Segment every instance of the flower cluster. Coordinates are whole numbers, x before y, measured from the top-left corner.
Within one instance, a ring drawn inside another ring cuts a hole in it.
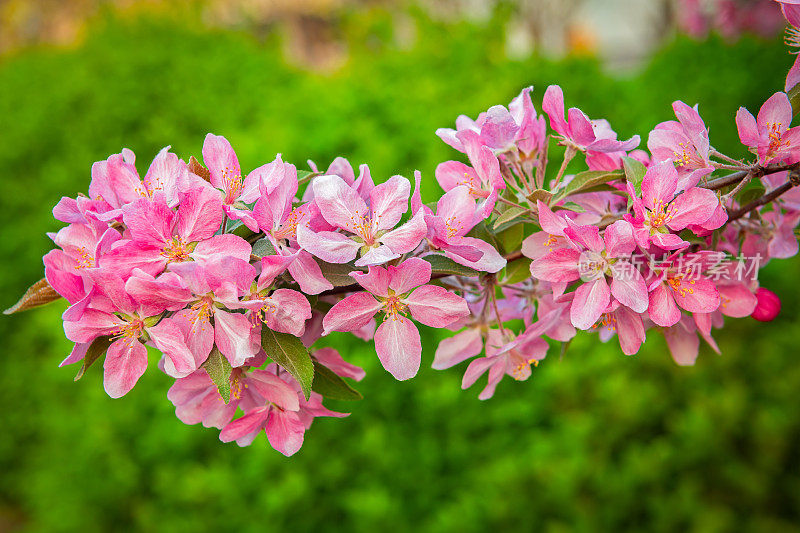
[[[323,399],[360,399],[348,380],[361,380],[365,373],[327,345],[331,332],[349,332],[374,345],[380,364],[399,381],[415,377],[426,354],[417,324],[455,332],[438,344],[431,366],[442,370],[469,360],[461,386],[467,389],[487,374],[479,399],[491,398],[504,375],[522,381],[559,343],[561,355],[579,330],[597,333],[603,343],[615,337],[623,354],[636,354],[649,334],[662,333],[677,364],[694,364],[702,340],[718,352],[712,333],[730,316],[772,321],[781,309],[778,296],[758,284],[758,272],[773,258],[788,258],[799,252],[795,229],[800,219],[800,129],[790,127],[794,110],[782,91],[769,98],[755,117],[742,107],[735,119],[741,141],[753,154],[752,160],[738,160],[715,149],[697,106],[674,102],[675,119],[655,125],[643,150],[638,134],[621,141],[607,120],[593,120],[575,106],[565,111],[564,94],[555,84],[544,91],[539,115],[528,86],[506,106],[495,105],[474,119],[463,116],[436,134],[464,156],[438,165],[434,177],[444,191],[435,203],[422,203],[422,175],[391,177],[376,184],[367,165],[360,165],[358,177],[349,161],[337,157],[326,170],[299,170],[279,156],[246,174],[227,139],[209,133],[202,148],[202,161],[181,159],[166,148],[157,155],[142,179],[129,149],[94,164],[88,195],[61,199],[52,214],[67,226],[51,236],[57,247],[44,256],[45,276],[9,312],[30,308],[63,297],[70,304],[63,316],[65,334],[76,346],[61,365],[80,364],[79,377],[97,360],[103,359],[105,392],[117,399],[130,391],[148,367],[148,346],[160,353],[159,370],[175,380],[167,394],[182,422],[220,429],[220,439],[248,446],[263,429],[271,446],[289,456],[297,451],[315,416],[347,416],[323,407]]]

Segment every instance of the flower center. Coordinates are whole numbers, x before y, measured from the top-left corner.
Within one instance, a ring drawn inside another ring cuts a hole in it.
[[[352,231],[362,238],[364,242],[368,247],[374,244],[374,239],[373,222],[378,222],[380,216],[374,221],[366,214],[362,214],[356,210],[355,214],[350,217],[351,221]]]
[[[168,262],[182,262],[188,260],[191,250],[189,244],[179,237],[174,237],[164,248],[161,253],[161,255],[167,258]]]
[[[678,295],[685,298],[687,294],[694,294],[694,289],[685,285],[683,280],[684,276],[682,274],[669,278],[667,278],[667,282],[674,292]],[[695,281],[690,279],[688,282],[689,285],[694,285]]]
[[[531,366],[538,367],[539,360],[532,358],[526,358],[516,350],[512,350],[509,354],[509,358],[514,365],[511,371],[512,378],[518,381],[524,380]]]
[[[383,308],[385,315],[385,319],[402,320],[407,310],[407,306],[401,301],[399,297],[391,293],[390,296],[384,301]]]
[[[78,255],[77,262],[75,269],[77,270],[85,268],[90,268],[95,266],[95,259],[93,255],[89,253],[85,247],[79,247],[77,250]]]
[[[674,163],[681,167],[690,168],[701,168],[705,166],[704,162],[701,159],[690,143],[684,142],[679,142],[678,144],[681,149],[681,152],[673,152],[674,158]]]
[[[192,304],[189,309],[192,316],[192,329],[193,331],[199,322],[201,330],[204,330],[209,319],[213,314],[213,302],[212,298],[208,296],[205,296]]]
[[[461,221],[456,218],[456,215],[454,215],[445,219],[446,234],[447,240],[457,235],[463,229],[463,225]]]
[[[676,213],[676,207],[672,204],[665,206],[662,200],[657,200],[653,210],[648,210],[646,216],[646,222],[651,230],[651,234],[655,233],[672,219]]]
[[[223,184],[226,195],[225,194],[224,202],[227,206],[233,204],[237,198],[241,195],[243,188],[243,180],[240,172],[236,172],[230,169],[226,168],[223,171]]]
[[[126,322],[118,327],[112,333],[115,337],[125,339],[131,344],[137,340],[142,334],[144,330],[144,322],[141,318],[135,317],[126,317],[122,319]]]
[[[768,123],[769,133],[768,135],[769,139],[768,153],[773,154],[785,147],[789,146],[789,141],[784,141],[782,135],[782,123]]]

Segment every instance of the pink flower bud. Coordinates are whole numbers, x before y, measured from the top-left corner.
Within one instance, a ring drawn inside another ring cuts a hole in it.
[[[758,321],[766,322],[774,320],[779,313],[781,308],[781,302],[778,296],[773,292],[764,288],[759,288],[756,292],[757,303],[756,307],[751,316]]]

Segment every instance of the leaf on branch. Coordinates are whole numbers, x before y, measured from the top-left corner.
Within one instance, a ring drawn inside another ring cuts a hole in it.
[[[568,210],[579,213],[583,213],[586,212],[585,208],[574,202],[564,202],[563,204],[556,206],[552,208],[553,211],[564,210]]]
[[[261,344],[268,357],[287,371],[298,381],[305,397],[309,398],[314,378],[314,365],[308,351],[299,338],[291,335],[274,331],[264,326],[262,330]]]
[[[255,242],[252,246],[252,254],[260,258],[266,256],[272,255],[276,255],[277,252],[269,239],[263,238]]]
[[[354,283],[354,279],[349,274],[354,271],[361,271],[361,268],[357,267],[352,263],[336,264],[317,260],[323,275],[334,287],[348,286]]]
[[[518,224],[511,226],[497,234],[497,239],[506,253],[510,253],[518,248],[524,238],[524,230],[522,224]]]
[[[101,336],[94,339],[88,348],[84,357],[82,364],[77,373],[73,381],[77,381],[81,379],[86,371],[96,360],[105,355],[106,352],[114,339],[110,336]]]
[[[539,200],[548,205],[552,197],[552,193],[543,189],[537,189],[528,194],[527,198],[531,203],[531,205],[536,205],[537,201]]]
[[[230,400],[230,394],[231,390],[230,379],[232,368],[226,357],[215,346],[202,366],[205,369],[212,381],[217,387],[219,393],[225,403],[228,404]]]
[[[554,194],[550,201],[551,205],[557,203],[564,198],[570,195],[582,192],[594,192],[599,187],[622,177],[622,171],[586,171],[576,174],[571,181],[561,190]]]
[[[363,396],[341,377],[325,366],[314,360],[314,377],[312,390],[326,398],[338,400],[354,401],[363,399]]]
[[[787,93],[792,109],[793,116],[796,116],[800,111],[800,84],[796,84],[793,88],[788,91]]]
[[[313,174],[314,174],[314,172],[306,170],[297,170],[297,175],[298,181],[301,181],[307,178]]]
[[[507,223],[512,222],[516,222],[526,213],[530,210],[511,206],[501,214],[497,218],[494,223],[493,228],[496,230]]]
[[[210,171],[201,163],[193,156],[191,156],[188,165],[189,171],[205,180],[206,181],[210,182]]]
[[[471,277],[478,276],[480,273],[476,270],[458,263],[446,256],[442,255],[429,255],[422,258],[431,264],[433,274],[438,274],[455,275]]]
[[[18,312],[42,306],[62,298],[50,285],[44,277],[32,285],[19,300],[18,302],[11,307],[3,311],[4,314],[9,315]]]
[[[531,277],[530,267],[531,261],[530,259],[523,257],[507,264],[504,270],[501,279],[503,284],[507,284],[512,285],[523,281]]]
[[[736,200],[740,206],[745,206],[765,195],[766,191],[765,187],[760,183],[752,183],[743,190],[736,196]]]
[[[646,167],[639,161],[627,156],[623,156],[622,159],[625,176],[627,181],[633,186],[637,196],[641,196],[641,187],[642,181],[646,172]]]

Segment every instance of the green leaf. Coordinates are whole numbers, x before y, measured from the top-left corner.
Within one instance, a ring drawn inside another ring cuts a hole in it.
[[[349,274],[354,271],[362,271],[352,263],[334,264],[318,260],[317,262],[319,265],[323,275],[334,287],[338,287],[351,285],[356,282]]]
[[[583,213],[587,210],[575,202],[565,202],[562,204],[557,206],[553,206],[552,209],[553,211],[562,210],[568,210],[579,213]]]
[[[362,395],[352,387],[342,378],[325,366],[314,360],[314,378],[312,386],[312,390],[320,394],[326,398],[338,400],[354,401],[363,399]]]
[[[527,198],[531,203],[531,205],[535,205],[539,200],[548,205],[552,197],[552,193],[543,189],[537,189],[528,194]]]
[[[255,242],[252,247],[252,254],[258,257],[262,257],[270,255],[276,255],[277,251],[275,249],[270,240],[265,237]]]
[[[313,171],[303,170],[297,170],[297,175],[298,181],[301,181],[315,173],[311,172]]]
[[[443,255],[429,255],[422,258],[432,264],[432,274],[440,274],[455,275],[471,277],[478,276],[479,272],[469,267],[457,263],[448,257]]]
[[[206,371],[216,386],[220,395],[227,405],[230,400],[230,376],[232,368],[226,357],[215,346],[202,366]]]
[[[760,183],[753,183],[748,186],[735,197],[740,206],[744,206],[766,194],[766,188]]]
[[[793,88],[788,91],[787,95],[790,101],[792,109],[793,115],[797,115],[800,111],[800,84],[796,84]]]
[[[83,362],[79,370],[74,379],[76,381],[80,380],[86,371],[96,360],[105,355],[106,352],[114,339],[110,336],[102,336],[96,338],[90,345],[84,357]]]
[[[572,180],[567,184],[565,188],[557,192],[551,199],[551,204],[557,203],[567,196],[581,192],[593,192],[597,187],[618,179],[623,176],[621,171],[584,171],[574,176]]]
[[[497,234],[497,238],[503,249],[506,253],[510,253],[518,248],[524,238],[524,227],[520,224],[516,224]]]
[[[641,184],[646,172],[646,167],[639,161],[627,156],[623,156],[622,159],[625,176],[627,181],[632,184],[636,192],[637,196],[641,196]]]
[[[239,220],[229,220],[227,226],[227,232],[238,236],[246,240],[247,240],[257,234],[245,225]]]
[[[519,218],[530,210],[511,206],[500,215],[495,221],[493,227],[496,230],[501,226],[509,222],[514,221]]]
[[[503,284],[513,284],[521,282],[531,277],[530,268],[531,260],[523,257],[507,264],[503,272],[503,276],[501,278]]]
[[[314,378],[314,366],[308,351],[299,338],[291,335],[274,331],[264,326],[262,330],[261,344],[268,357],[287,371],[298,381],[306,398],[309,398]]]

